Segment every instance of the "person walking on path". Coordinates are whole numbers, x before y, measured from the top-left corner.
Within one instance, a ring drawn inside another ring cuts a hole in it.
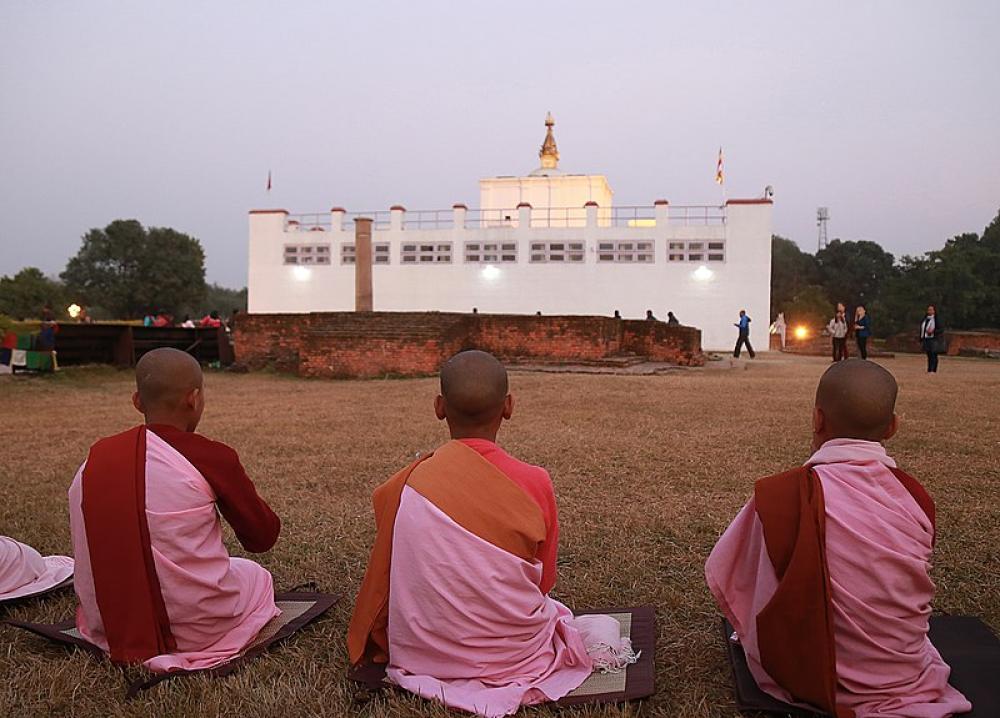
[[[740,310],[738,322],[733,324],[738,328],[739,332],[733,355],[734,358],[739,358],[742,346],[745,345],[749,353],[751,359],[755,359],[755,352],[749,340],[749,326],[752,319],[747,315],[745,310]]]
[[[867,343],[868,339],[871,334],[871,319],[866,313],[865,305],[860,305],[856,308],[854,324],[855,337],[861,359],[867,359]]]
[[[938,366],[938,354],[947,351],[944,339],[944,327],[936,312],[936,305],[929,305],[924,319],[921,324],[920,337],[922,348],[927,356],[927,372],[936,374]]]
[[[846,345],[848,329],[844,308],[842,304],[838,304],[836,314],[830,321],[827,326],[827,330],[832,338],[832,349],[833,361],[836,362],[847,359],[847,347]]]

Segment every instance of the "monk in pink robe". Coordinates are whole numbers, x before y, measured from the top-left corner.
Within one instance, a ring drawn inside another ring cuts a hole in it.
[[[560,699],[581,684],[592,671],[593,660],[587,649],[598,644],[616,644],[598,660],[610,659],[617,669],[634,659],[627,646],[619,645],[617,624],[610,618],[574,619],[568,608],[546,595],[555,583],[558,525],[553,487],[546,470],[516,460],[495,443],[502,421],[511,417],[513,405],[504,368],[491,354],[467,350],[450,359],[441,370],[441,393],[434,402],[437,418],[446,420],[453,440],[408,467],[375,490],[376,540],[347,635],[351,665],[385,664],[388,679],[409,692],[484,716],[505,716],[522,706]],[[598,640],[602,621],[610,621],[613,639]]]
[[[935,505],[920,483],[899,469],[881,444],[896,433],[896,382],[890,373],[873,362],[855,359],[831,365],[819,383],[813,415],[813,453],[803,467],[758,481],[753,496],[719,540],[706,565],[707,584],[745,651],[750,670],[762,690],[779,700],[846,718],[942,718],[971,710],[971,704],[948,683],[950,671],[927,636],[935,587],[929,575],[935,532]]]
[[[172,349],[157,349],[144,355],[136,365],[137,389],[132,401],[146,419],[145,424],[95,443],[69,489],[71,528],[77,567],[75,586],[79,601],[76,622],[82,637],[106,651],[115,663],[140,663],[154,672],[211,668],[233,658],[254,639],[262,627],[281,612],[276,608],[270,572],[250,560],[230,557],[223,543],[219,513],[230,523],[243,547],[252,552],[265,552],[273,546],[281,529],[279,519],[257,493],[233,449],[194,433],[205,405],[201,366],[188,354]]]
[[[43,557],[32,547],[4,536],[0,536],[0,601],[12,600],[46,592],[72,577],[74,568],[73,558],[64,556],[49,556]]]

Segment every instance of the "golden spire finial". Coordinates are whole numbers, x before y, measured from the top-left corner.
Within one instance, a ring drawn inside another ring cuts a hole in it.
[[[541,167],[545,169],[553,169],[557,168],[559,158],[559,154],[553,133],[554,119],[549,111],[546,116],[545,123],[547,129],[545,138],[539,152],[539,156],[541,160]]]

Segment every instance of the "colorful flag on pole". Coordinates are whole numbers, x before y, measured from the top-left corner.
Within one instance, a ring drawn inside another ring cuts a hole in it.
[[[715,180],[717,184],[722,185],[724,182],[723,159],[723,152],[721,146],[720,147],[718,157],[716,174],[715,176]]]
[[[272,187],[271,172],[269,169],[268,174],[267,183],[266,188],[269,193]]]

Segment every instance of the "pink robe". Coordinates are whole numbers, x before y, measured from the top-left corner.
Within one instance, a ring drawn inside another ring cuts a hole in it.
[[[154,672],[211,668],[230,659],[250,643],[264,625],[280,613],[275,604],[271,573],[252,561],[230,557],[224,545],[216,505],[217,495],[203,475],[178,451],[152,431],[146,431],[145,505],[154,565],[177,650],[145,661],[143,665]],[[69,491],[71,527],[76,563],[77,627],[83,637],[108,652],[109,648],[97,602],[82,506],[82,477],[85,465],[80,467]]]
[[[822,484],[826,517],[826,551],[834,613],[838,704],[853,709],[857,717],[941,718],[971,710],[971,704],[947,682],[951,671],[927,637],[934,587],[929,575],[934,533],[928,517],[888,467],[896,466],[879,443],[839,438],[825,443],[806,463],[813,466]],[[782,701],[793,703],[792,697],[773,680],[762,667],[757,639],[756,616],[776,592],[777,578],[765,547],[761,524],[752,498],[719,540],[706,565],[706,579],[716,601],[734,627],[747,657],[749,667],[761,689]]]
[[[391,649],[387,677],[399,686],[426,698],[439,700],[447,705],[491,717],[513,714],[521,706],[560,699],[582,683],[591,673],[592,662],[569,609],[540,591],[542,564],[538,560],[526,561],[469,532],[409,485],[403,491],[394,526],[388,616],[388,639]]]
[[[0,536],[0,601],[11,600],[44,592],[58,585],[73,575],[74,559],[64,556],[51,556],[43,557],[33,548],[7,537]]]

